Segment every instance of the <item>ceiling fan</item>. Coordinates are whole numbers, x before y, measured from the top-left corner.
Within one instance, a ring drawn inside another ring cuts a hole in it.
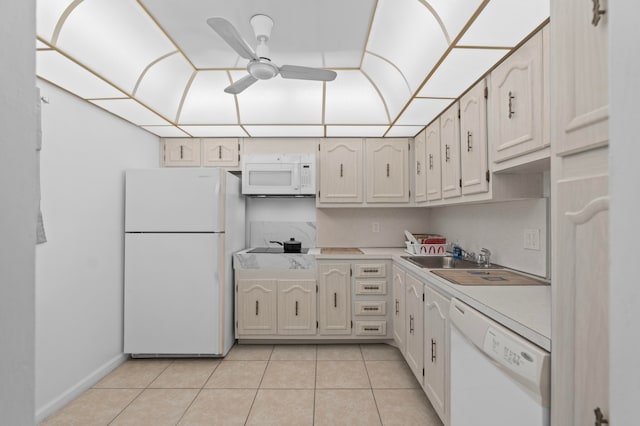
[[[337,75],[335,71],[292,65],[284,65],[279,67],[271,62],[267,42],[270,37],[273,21],[269,16],[259,14],[253,16],[250,21],[259,44],[254,51],[230,22],[220,17],[212,17],[207,20],[207,24],[224,39],[226,43],[242,57],[249,60],[247,70],[249,74],[224,89],[225,93],[238,94],[259,80],[268,80],[280,74],[283,78],[322,81],[333,81]]]

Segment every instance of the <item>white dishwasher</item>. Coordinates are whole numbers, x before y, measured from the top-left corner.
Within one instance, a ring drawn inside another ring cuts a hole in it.
[[[450,343],[451,362],[450,367],[451,380],[450,385],[450,426],[549,426],[550,381],[550,354],[453,297],[450,306],[451,332]]]

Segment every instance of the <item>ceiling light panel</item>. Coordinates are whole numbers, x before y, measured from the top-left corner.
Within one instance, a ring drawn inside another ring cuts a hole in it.
[[[191,85],[185,98],[178,120],[179,124],[238,124],[238,119],[234,97],[223,92],[224,88],[228,86],[230,82],[226,71],[201,71],[198,72]]]
[[[150,125],[169,125],[171,124],[153,112],[143,106],[138,102],[132,99],[98,99],[96,100],[90,100],[90,102],[130,122],[139,126]]]
[[[389,122],[384,103],[373,85],[360,71],[339,71],[336,80],[326,83],[325,124],[385,124]]]
[[[422,97],[440,97],[457,98],[476,81],[490,69],[496,63],[510,51],[506,49],[477,49],[452,49],[445,59],[436,70],[420,91],[417,96]]]
[[[248,135],[241,127],[236,125],[224,126],[190,126],[188,125],[179,127],[194,137],[247,137]]]
[[[178,128],[174,126],[142,126],[142,128],[158,136],[163,137],[186,137],[190,136]]]
[[[465,25],[483,2],[482,0],[419,0],[429,7],[433,9],[445,27],[448,34],[452,41],[456,38]]]
[[[245,129],[251,137],[324,137],[324,126],[244,126]]]
[[[488,46],[498,46],[513,47],[521,41],[545,20],[549,17],[550,9],[550,0],[491,0],[458,43],[459,45]]]
[[[51,42],[56,27],[61,17],[68,6],[75,2],[73,0],[40,0],[36,2],[36,34],[47,41]]]
[[[434,99],[414,98],[400,117],[395,124],[400,126],[407,125],[425,126],[427,124],[440,114],[443,110],[454,101],[451,99]]]
[[[36,51],[36,75],[84,99],[95,98],[113,98],[126,97],[126,95],[120,91],[56,51],[52,50]]]
[[[327,126],[326,131],[328,137],[382,137],[389,127],[387,126],[348,126]]]
[[[412,94],[407,81],[399,70],[390,63],[381,58],[365,52],[365,54],[362,66],[362,70],[374,83],[377,86],[385,100],[391,117],[395,117],[405,105],[410,98]]]
[[[152,20],[135,1],[91,0],[81,2],[68,17],[60,33],[57,44],[59,48],[80,61],[86,66],[129,93],[133,90],[137,80],[147,66],[159,58],[175,50],[173,45]]]
[[[385,58],[392,62],[402,71],[409,83],[412,91],[416,90],[430,70],[438,61],[448,46],[447,41],[439,23],[431,12],[419,0],[379,0],[368,44],[367,50]]]
[[[386,135],[386,137],[413,137],[421,131],[425,126],[402,126],[394,125],[389,131]]]
[[[150,67],[142,78],[134,95],[137,98],[148,106],[171,120],[175,120],[177,115],[179,106],[188,84],[194,72],[193,68],[184,58],[181,54],[176,53],[159,61]]]
[[[277,76],[270,80],[262,80],[258,81],[237,96],[241,124],[322,124],[322,82],[302,80],[286,79]],[[236,81],[246,76],[246,72],[231,72],[232,79]],[[220,92],[218,96],[224,96],[233,97],[229,93]]]

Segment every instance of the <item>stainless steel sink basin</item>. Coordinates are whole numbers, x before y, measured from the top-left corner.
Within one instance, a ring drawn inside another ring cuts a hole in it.
[[[460,259],[455,259],[449,256],[402,256],[402,258],[420,267],[428,269],[497,269],[502,267],[494,264],[487,266],[466,260]]]

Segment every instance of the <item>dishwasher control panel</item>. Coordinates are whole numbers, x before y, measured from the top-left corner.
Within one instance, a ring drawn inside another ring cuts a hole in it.
[[[542,354],[533,352],[532,348],[527,348],[515,339],[490,326],[486,331],[483,348],[484,352],[494,360],[506,368],[534,383],[539,380],[542,361]]]

